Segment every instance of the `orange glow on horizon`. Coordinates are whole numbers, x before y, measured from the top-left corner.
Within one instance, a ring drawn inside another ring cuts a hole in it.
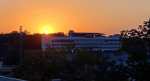
[[[39,31],[42,35],[43,34],[55,33],[55,32],[52,26],[48,25],[46,25],[42,27],[39,29]]]
[[[1,17],[0,24],[0,33],[6,33],[17,30],[20,25],[21,25],[25,28],[22,28],[33,34],[36,33],[46,33],[46,34],[50,33],[61,32],[68,33],[69,30],[73,30],[77,32],[93,32],[109,34],[120,33],[120,31],[137,27],[140,23],[141,25],[145,19],[146,19],[150,12],[149,8],[150,6],[148,3],[150,3],[150,0],[138,0],[134,6],[133,5],[135,2],[134,0],[0,0],[0,19]]]

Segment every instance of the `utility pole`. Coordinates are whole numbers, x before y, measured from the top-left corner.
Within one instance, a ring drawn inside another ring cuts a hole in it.
[[[19,56],[20,61],[20,65],[22,63],[23,59],[23,26],[20,26],[19,29],[19,54],[20,58]]]

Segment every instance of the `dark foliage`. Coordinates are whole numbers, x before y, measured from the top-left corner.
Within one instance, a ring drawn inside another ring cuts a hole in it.
[[[150,41],[149,43],[150,37],[150,32],[149,34],[150,28],[150,19],[146,21],[144,21],[144,25],[141,25],[137,28],[139,29],[134,29],[123,31],[122,31],[121,35],[122,33],[122,49],[128,53],[129,55],[129,59],[127,63],[128,63],[128,67],[130,78],[133,78],[130,80],[141,81],[149,81],[150,78],[146,76],[150,74],[150,64],[149,60],[150,60],[149,56],[150,50]]]

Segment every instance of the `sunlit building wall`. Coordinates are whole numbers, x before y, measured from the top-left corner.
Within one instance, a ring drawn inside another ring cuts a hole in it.
[[[96,49],[104,51],[116,51],[120,49],[121,45],[120,41],[120,37],[118,36],[110,36],[112,37],[104,36],[91,38],[85,37],[74,37],[70,36],[66,37],[55,37],[47,36],[43,36],[42,39],[42,49],[44,50],[52,48],[63,48],[72,47],[76,49],[81,48],[92,49]]]

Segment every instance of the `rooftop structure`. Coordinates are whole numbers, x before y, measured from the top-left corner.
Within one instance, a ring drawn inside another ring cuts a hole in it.
[[[90,38],[101,37],[105,35],[102,33],[97,33],[85,32],[75,32],[71,30],[70,32],[69,30],[69,36],[72,37],[83,37]]]

